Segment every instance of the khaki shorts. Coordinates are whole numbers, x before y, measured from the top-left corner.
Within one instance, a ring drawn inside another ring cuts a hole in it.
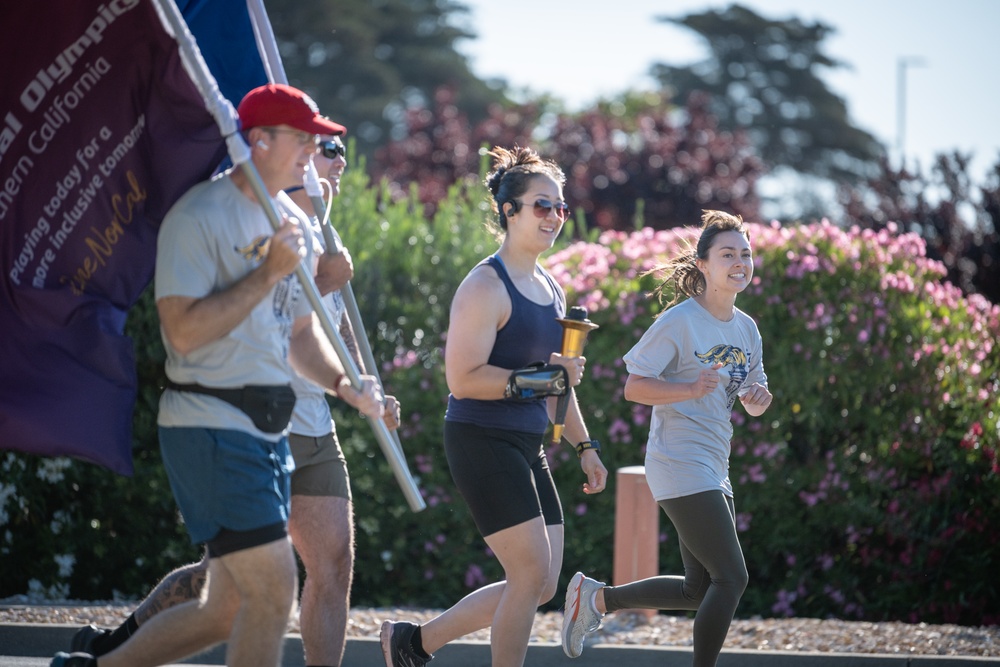
[[[314,437],[295,434],[290,434],[288,439],[291,452],[295,462],[295,470],[291,476],[291,494],[310,496],[333,496],[352,500],[350,482],[346,461],[334,431],[321,437]]]

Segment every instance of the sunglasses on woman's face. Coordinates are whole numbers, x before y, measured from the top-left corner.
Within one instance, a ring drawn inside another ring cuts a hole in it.
[[[552,202],[546,199],[537,199],[533,205],[533,212],[536,217],[540,219],[544,219],[555,209],[556,216],[561,222],[565,222],[568,218],[570,214],[570,210],[568,206],[565,202]],[[518,203],[523,205],[523,202],[516,202]]]
[[[338,156],[346,158],[346,147],[338,140],[328,140],[320,142],[319,146],[319,150],[323,157],[333,160],[337,158]]]

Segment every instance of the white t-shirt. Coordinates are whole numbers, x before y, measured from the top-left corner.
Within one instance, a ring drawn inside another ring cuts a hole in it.
[[[756,323],[738,308],[732,320],[726,322],[718,320],[693,299],[688,299],[662,313],[624,358],[628,373],[673,382],[694,382],[702,370],[720,362],[725,365],[719,369],[721,381],[714,391],[701,398],[653,407],[645,464],[647,481],[654,497],[658,501],[718,489],[732,497],[733,492],[728,472],[732,430],[731,413],[741,388],[756,382],[766,385],[767,380],[762,363],[762,342]]]
[[[324,436],[334,431],[327,394],[324,388],[295,373],[293,378],[292,386],[297,398],[291,421],[290,432],[295,434],[316,437]],[[322,229],[317,218],[313,216],[309,218],[310,225],[305,226],[307,247],[310,251],[309,265],[314,266],[320,254],[326,251]],[[321,298],[322,302],[328,313],[334,326],[338,331],[346,310],[342,295],[336,290]],[[336,230],[332,230],[339,244],[340,238]]]
[[[169,211],[159,230],[155,274],[155,298],[178,296],[201,298],[231,287],[263,262],[273,229],[262,207],[249,199],[233,184],[228,172],[191,188]],[[164,338],[167,376],[177,383],[194,383],[221,388],[234,388],[249,385],[278,385],[290,383],[294,374],[286,358],[294,319],[312,312],[294,273],[279,281],[242,322],[226,335],[182,356]],[[158,424],[162,426],[186,426],[241,430],[264,440],[277,441],[283,434],[266,434],[255,427],[251,419],[239,409],[215,397],[187,392],[166,391],[161,397]],[[297,206],[293,210],[284,206],[286,214],[302,221],[309,219]]]

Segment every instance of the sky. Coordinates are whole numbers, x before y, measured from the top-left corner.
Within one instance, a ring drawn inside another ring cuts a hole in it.
[[[806,22],[821,22],[835,29],[821,44],[824,54],[849,66],[819,73],[830,89],[845,99],[851,123],[869,132],[890,149],[894,164],[898,164],[900,125],[907,164],[920,163],[926,174],[935,154],[957,150],[974,153],[971,170],[974,183],[982,183],[988,168],[1000,160],[1000,40],[995,36],[1000,22],[1000,1],[985,0],[744,0],[742,4],[765,18],[784,19],[794,16]],[[456,44],[479,78],[501,77],[516,89],[550,92],[574,110],[629,89],[653,89],[656,83],[646,74],[654,62],[682,66],[705,59],[708,48],[692,31],[656,20],[657,15],[674,17],[728,7],[731,3],[682,0],[461,0],[471,11],[458,22],[479,37]],[[899,123],[899,61],[906,58],[904,119]]]

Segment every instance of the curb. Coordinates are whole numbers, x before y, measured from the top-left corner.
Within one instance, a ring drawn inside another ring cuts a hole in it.
[[[1000,657],[875,655],[871,654],[733,650],[723,650],[717,667],[984,667],[988,665],[1000,666]],[[571,659],[565,656],[559,644],[534,642],[529,645],[524,667],[549,667],[555,665],[572,665],[576,667],[605,667],[609,665],[626,665],[630,667],[688,667],[691,662],[691,649],[653,646],[601,645],[587,646],[581,658]],[[57,651],[67,649],[79,625],[0,623],[0,656],[49,658]],[[458,641],[438,651],[432,667],[490,667],[490,648],[487,641]],[[343,665],[353,667],[385,667],[377,638],[350,638],[347,643]],[[295,633],[285,637],[284,656],[281,667],[304,667],[301,637]],[[218,646],[179,664],[194,665],[224,665],[224,647]]]

